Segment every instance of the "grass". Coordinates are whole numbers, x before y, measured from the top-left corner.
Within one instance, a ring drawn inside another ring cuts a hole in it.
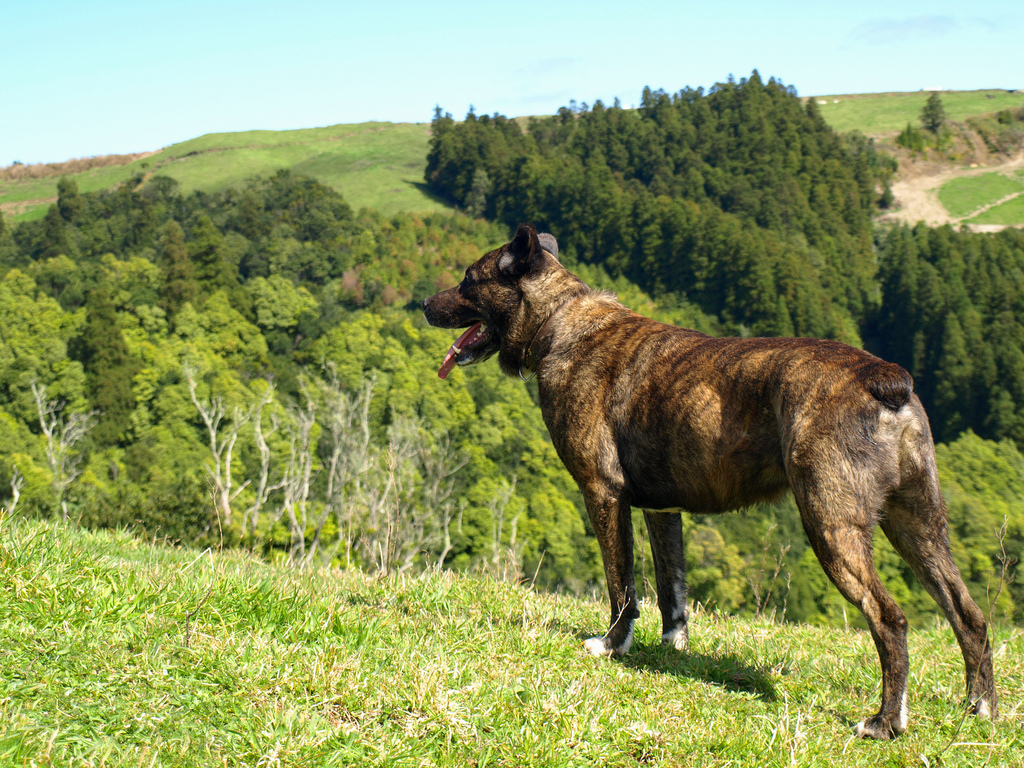
[[[970,219],[971,224],[996,224],[1013,226],[1024,224],[1024,194],[993,208]]]
[[[947,766],[1012,765],[1024,761],[1021,707],[1024,657],[1020,632],[995,629],[994,644],[1003,718],[995,725],[961,717],[962,667],[954,638],[946,626],[911,633],[911,731],[894,743],[852,740],[851,725],[877,707],[879,676],[875,652],[868,634],[700,614],[694,620],[690,650],[683,655],[660,647],[656,611],[646,605],[632,653],[623,660],[594,659],[583,650],[580,639],[604,626],[604,605],[479,578],[433,573],[413,578],[374,579],[344,571],[303,574],[254,562],[239,552],[219,554],[153,546],[121,533],[88,533],[53,524],[12,520],[0,522],[0,646],[0,765],[412,765],[758,765],[921,765],[921,755]]]
[[[177,179],[186,193],[196,190],[214,192],[239,184],[254,175],[269,175],[283,168],[310,175],[338,190],[354,208],[371,207],[388,215],[401,211],[427,211],[446,210],[450,207],[427,192],[423,180],[428,144],[428,125],[420,124],[366,123],[289,131],[252,131],[236,133],[210,134],[177,144],[125,166],[100,168],[80,174],[72,174],[82,192],[111,187],[135,175],[156,173]],[[41,218],[56,195],[57,178],[0,183],[0,204],[14,220]]]
[[[819,107],[822,117],[836,130],[843,133],[858,130],[867,135],[882,136],[898,133],[909,123],[920,127],[920,112],[930,95],[928,91],[887,93],[819,96],[810,97],[817,101],[827,101]],[[967,91],[941,91],[941,98],[948,119],[962,121],[971,116],[1024,106],[1024,94],[1014,94],[998,89]]]
[[[1013,178],[997,173],[988,173],[981,175],[956,178],[944,184],[938,192],[939,200],[951,215],[958,218],[966,216],[983,206],[988,205],[1011,194],[1024,191],[1024,184]]]

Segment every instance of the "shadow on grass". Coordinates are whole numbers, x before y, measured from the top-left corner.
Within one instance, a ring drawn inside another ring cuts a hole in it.
[[[711,655],[686,651],[682,652],[660,644],[634,643],[629,653],[617,661],[625,666],[636,669],[690,678],[722,686],[728,690],[752,694],[765,701],[776,701],[777,695],[772,674],[768,669],[750,666],[745,660],[734,654]]]
[[[406,181],[405,183],[415,188],[415,189],[433,202],[443,205],[448,208],[456,211],[456,207],[451,200],[441,196],[432,191],[428,185],[424,182]]]
[[[627,655],[612,660],[629,668],[693,679],[720,686],[728,690],[752,694],[764,701],[772,702],[778,699],[774,681],[774,675],[768,667],[752,667],[742,658],[734,654],[711,655],[686,651],[682,652],[660,643],[652,644],[635,641]],[[567,630],[582,641],[591,636],[591,632]]]

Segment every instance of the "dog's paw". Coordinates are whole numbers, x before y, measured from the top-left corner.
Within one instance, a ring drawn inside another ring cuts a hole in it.
[[[985,698],[980,698],[975,703],[973,709],[974,714],[981,719],[989,720],[993,720],[997,719],[997,708],[989,703],[989,701]]]
[[[876,715],[859,722],[854,729],[856,736],[860,738],[869,738],[879,740],[890,740],[895,738],[906,730],[906,723],[890,719],[880,715]]]
[[[606,637],[602,636],[588,638],[584,642],[584,646],[593,656],[603,656],[607,657],[613,655],[615,649],[608,646]]]
[[[662,635],[662,644],[669,646],[680,652],[685,651],[688,645],[688,634],[685,628],[676,628]]]

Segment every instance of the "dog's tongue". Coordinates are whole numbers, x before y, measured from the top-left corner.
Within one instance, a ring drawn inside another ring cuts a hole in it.
[[[456,357],[462,350],[462,346],[466,339],[478,331],[483,323],[477,322],[465,331],[453,345],[449,349],[438,372],[438,376],[443,380],[447,377],[456,364]]]

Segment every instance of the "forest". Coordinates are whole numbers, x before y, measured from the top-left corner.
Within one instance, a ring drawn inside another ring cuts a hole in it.
[[[68,179],[43,220],[14,224],[0,217],[0,500],[21,514],[60,517],[75,525],[130,528],[142,536],[198,547],[245,547],[257,556],[303,568],[332,566],[390,573],[438,567],[492,574],[553,590],[596,591],[602,579],[600,557],[574,484],[559,463],[535,404],[535,386],[502,377],[495,364],[456,371],[442,383],[435,373],[453,334],[426,326],[417,301],[458,282],[465,267],[527,220],[557,236],[562,260],[592,286],[615,291],[623,302],[647,315],[717,335],[820,335],[860,346],[908,368],[933,423],[955,554],[974,597],[1007,619],[1021,621],[1024,586],[1013,581],[1024,532],[1024,235],[1011,228],[995,235],[875,224],[872,217],[886,204],[894,162],[863,136],[835,134],[792,87],[752,77],[674,94],[645,89],[639,109],[573,103],[552,116],[525,121],[470,113],[462,123],[436,110],[425,181],[460,212],[393,216],[353,210],[335,190],[286,170],[219,194],[182,194],[170,177],[137,178],[112,191],[81,194]],[[684,516],[692,598],[713,610],[775,613],[793,621],[844,622],[843,604],[807,548],[795,506],[786,502],[722,516]],[[914,622],[934,615],[934,604],[880,536],[875,553],[887,584]],[[638,584],[654,584],[641,524],[638,536]]]

